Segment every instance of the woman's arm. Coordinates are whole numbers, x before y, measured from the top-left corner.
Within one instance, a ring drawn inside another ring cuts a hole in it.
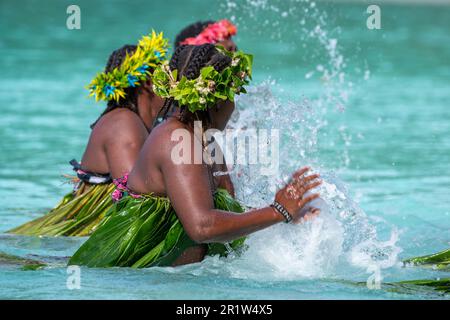
[[[227,242],[239,238],[277,223],[284,221],[284,217],[271,207],[254,210],[240,214],[214,209],[214,205],[208,172],[205,164],[174,164],[170,157],[172,148],[176,144],[167,144],[158,165],[162,173],[167,194],[184,228],[191,239],[199,243],[218,242]],[[309,202],[319,196],[314,194],[302,199],[291,199],[287,191],[288,187],[300,184],[297,180],[277,193],[277,201],[283,204],[288,211],[296,218],[300,218],[299,211]],[[307,177],[301,187],[294,187],[302,195],[320,183],[316,181],[317,175]],[[296,173],[303,175],[308,169]]]

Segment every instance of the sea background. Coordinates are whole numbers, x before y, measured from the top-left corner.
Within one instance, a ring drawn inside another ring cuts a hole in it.
[[[68,290],[65,261],[85,239],[20,237],[0,234],[0,251],[27,257],[38,257],[50,262],[50,267],[36,271],[23,271],[15,267],[0,266],[0,299],[407,299],[420,298],[439,299],[448,297],[426,289],[390,290],[386,283],[411,279],[449,278],[449,272],[402,266],[401,259],[436,252],[450,246],[450,6],[444,3],[413,4],[385,1],[381,3],[381,30],[370,30],[366,26],[368,1],[271,1],[267,0],[225,1],[58,1],[4,0],[0,4],[0,233],[42,215],[71,189],[62,176],[71,173],[68,163],[72,158],[80,159],[90,132],[89,127],[105,106],[88,98],[85,87],[96,73],[102,70],[111,51],[127,43],[133,43],[152,28],[163,31],[171,39],[187,24],[199,20],[229,18],[237,24],[239,31],[235,39],[239,48],[254,54],[254,79],[249,94],[237,100],[237,112],[231,124],[280,129],[281,136],[280,178],[306,163],[322,174],[326,183],[322,190],[325,206],[321,218],[300,226],[275,226],[250,237],[247,252],[226,259],[210,258],[201,263],[180,268],[124,269],[81,269],[81,290]],[[248,205],[265,205],[274,197],[268,185],[277,179],[259,176],[249,169],[237,168],[233,175],[240,199]],[[66,9],[73,3],[81,8],[81,30],[68,30]],[[382,277],[381,289],[369,289],[366,284],[376,273]]]

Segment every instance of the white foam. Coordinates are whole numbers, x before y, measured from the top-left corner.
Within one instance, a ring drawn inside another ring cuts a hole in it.
[[[381,240],[376,227],[349,194],[343,184],[318,157],[320,133],[328,124],[327,115],[337,109],[344,112],[353,84],[347,79],[345,58],[340,52],[338,34],[330,38],[326,25],[326,14],[321,12],[318,6],[307,5],[308,1],[294,1],[309,10],[308,19],[303,27],[301,37],[308,37],[321,45],[325,53],[324,60],[305,75],[309,82],[321,77],[323,89],[319,96],[309,97],[303,95],[300,99],[280,100],[272,90],[277,85],[273,79],[249,88],[249,94],[237,96],[235,113],[230,124],[232,128],[280,129],[280,170],[276,176],[261,176],[259,165],[235,165],[231,174],[238,200],[251,207],[266,206],[273,201],[276,189],[300,166],[309,165],[322,175],[324,182],[319,189],[321,199],[311,204],[321,209],[320,217],[298,225],[280,224],[250,235],[246,242],[246,250],[222,260],[216,257],[206,259],[196,272],[228,273],[231,277],[267,280],[332,277],[338,274],[347,274],[359,270],[364,273],[369,266],[387,268],[396,264],[398,254],[401,250],[397,245],[399,232],[394,228],[388,241]],[[263,0],[257,1],[248,0],[244,4],[226,8],[228,13],[238,10],[249,10],[250,18],[259,10],[274,12],[286,12]],[[344,148],[342,165],[347,167],[351,160],[348,149],[353,139],[345,127],[339,127],[334,135],[340,138]],[[292,10],[287,15],[298,14],[305,19],[303,12]]]

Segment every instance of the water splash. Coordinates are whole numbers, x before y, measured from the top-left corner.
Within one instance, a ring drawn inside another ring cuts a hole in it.
[[[256,0],[234,1],[228,0],[221,5],[223,12],[239,25],[240,32],[259,36],[263,39],[269,39],[277,50],[274,60],[281,55],[288,59],[291,68],[298,69],[303,73],[305,79],[313,83],[319,82],[322,87],[321,98],[316,100],[316,108],[328,108],[332,104],[338,111],[344,111],[348,103],[354,85],[347,70],[348,66],[340,47],[339,38],[341,32],[340,27],[333,25],[334,19],[328,15],[326,11],[320,8],[326,4],[316,5],[315,1],[305,0]],[[292,24],[282,22],[286,19],[298,22],[298,28],[292,28]],[[300,57],[297,56],[301,50]]]
[[[263,207],[272,201],[276,190],[290,175],[293,171],[306,164],[313,166],[322,176],[324,183],[319,189],[321,199],[312,204],[322,209],[319,218],[298,225],[277,225],[248,236],[246,251],[223,260],[216,257],[206,259],[196,272],[226,272],[232,277],[265,280],[281,279],[316,278],[353,275],[357,272],[364,274],[368,267],[387,268],[394,266],[401,250],[397,245],[399,232],[393,227],[388,241],[382,240],[376,227],[349,194],[344,185],[330,170],[330,163],[324,163],[320,156],[320,142],[333,143],[330,138],[337,137],[343,145],[343,151],[330,156],[340,160],[343,167],[350,165],[351,157],[349,150],[353,137],[347,127],[341,126],[328,134],[323,134],[324,129],[329,129],[329,119],[336,111],[344,112],[354,86],[347,71],[347,62],[340,50],[338,38],[340,29],[329,31],[329,18],[313,1],[305,0],[278,1],[248,0],[237,3],[232,1],[225,2],[225,12],[232,14],[239,11],[239,15],[231,15],[232,20],[239,23],[240,28],[257,34],[262,31],[253,28],[251,19],[260,19],[256,25],[272,25],[272,32],[263,35],[273,40],[279,39],[286,47],[293,41],[301,41],[305,50],[304,59],[318,62],[315,66],[303,74],[306,81],[320,81],[320,93],[313,95],[304,93],[298,98],[278,98],[273,90],[277,85],[276,81],[268,80],[257,86],[252,87],[247,95],[239,96],[236,102],[237,107],[230,124],[232,128],[249,128],[280,129],[280,171],[274,176],[261,176],[259,165],[235,165],[231,173],[238,199],[250,207]],[[280,18],[298,19],[300,26],[297,30],[284,30]],[[365,79],[370,74],[366,70]],[[307,42],[311,47],[305,48]],[[300,91],[294,87],[294,92]]]
[[[288,280],[302,278],[315,278],[354,275],[355,269],[365,274],[367,267],[387,268],[395,265],[400,248],[396,246],[399,233],[394,229],[389,241],[379,240],[377,229],[350,195],[345,186],[322,162],[318,150],[319,134],[321,129],[327,126],[325,110],[313,108],[315,101],[304,97],[299,101],[280,102],[272,92],[273,81],[267,81],[261,85],[251,88],[248,94],[237,99],[237,111],[233,116],[230,126],[234,128],[247,128],[252,127],[269,129],[273,127],[282,128],[280,151],[280,170],[277,176],[265,176],[258,174],[259,165],[236,165],[231,175],[235,185],[237,198],[243,203],[252,207],[264,207],[273,200],[275,191],[268,188],[275,180],[279,185],[292,171],[305,164],[312,165],[321,173],[324,183],[318,190],[323,198],[313,204],[321,209],[322,213],[318,218],[303,224],[292,226],[278,225],[251,235],[247,241],[247,249],[240,255],[231,257],[222,265],[216,259],[207,259],[202,270],[226,270],[230,277],[247,278],[262,280]],[[345,129],[338,127],[338,132],[345,133]],[[348,143],[344,138],[343,143]]]
[[[395,265],[401,249],[396,245],[398,238],[398,231],[394,228],[388,241],[381,240],[376,227],[352,198],[342,181],[322,163],[318,148],[321,129],[327,126],[327,110],[314,108],[316,101],[304,97],[299,101],[280,102],[271,91],[274,82],[268,81],[261,85],[251,88],[248,94],[237,99],[237,112],[233,116],[230,126],[234,128],[247,128],[252,127],[269,129],[275,127],[282,129],[280,140],[280,170],[276,176],[266,176],[258,174],[259,165],[236,165],[230,174],[235,185],[237,199],[252,207],[264,207],[273,200],[275,191],[268,187],[275,181],[278,186],[296,169],[305,164],[312,165],[321,175],[324,182],[318,189],[321,199],[311,204],[321,209],[321,215],[316,219],[295,226],[279,225],[261,231],[250,236],[247,241],[247,249],[240,255],[231,257],[221,268],[226,269],[231,277],[259,279],[284,279],[333,277],[339,275],[354,274],[355,270],[364,273],[368,267],[388,268]],[[350,144],[345,128],[339,127],[336,133],[343,137],[343,144]],[[213,259],[212,265],[217,266],[218,262]]]
[[[398,265],[398,255],[402,250],[397,246],[398,236],[398,231],[394,228],[388,241],[380,240],[375,226],[371,224],[368,217],[351,199],[348,195],[331,176],[326,176],[324,184],[319,191],[323,197],[313,205],[321,208],[321,215],[314,219],[297,225],[279,224],[250,235],[246,242],[246,247],[240,252],[232,254],[226,258],[210,257],[203,261],[200,268],[196,267],[190,271],[198,275],[207,273],[220,274],[233,278],[248,279],[260,281],[286,281],[302,279],[331,278],[344,278],[355,280],[358,274],[365,280],[367,268],[372,267],[383,269]]]
[[[315,101],[303,97],[301,101],[292,101],[281,102],[273,93],[271,89],[274,85],[273,81],[267,81],[260,85],[250,88],[248,94],[236,98],[236,110],[230,122],[229,128],[245,130],[247,128],[254,128],[271,130],[278,129],[280,133],[279,158],[280,169],[275,176],[260,175],[261,169],[264,165],[245,165],[235,164],[231,176],[236,185],[236,193],[239,200],[251,207],[260,207],[270,202],[279,186],[299,167],[306,164],[321,168],[318,152],[319,133],[328,123],[324,116],[324,110],[315,108]]]

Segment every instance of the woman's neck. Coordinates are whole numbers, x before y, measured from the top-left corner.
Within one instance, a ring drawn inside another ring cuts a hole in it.
[[[137,100],[139,114],[149,132],[151,129],[154,121],[159,111],[163,105],[163,99],[162,99],[154,94],[150,94],[145,92],[138,96],[138,102]]]

